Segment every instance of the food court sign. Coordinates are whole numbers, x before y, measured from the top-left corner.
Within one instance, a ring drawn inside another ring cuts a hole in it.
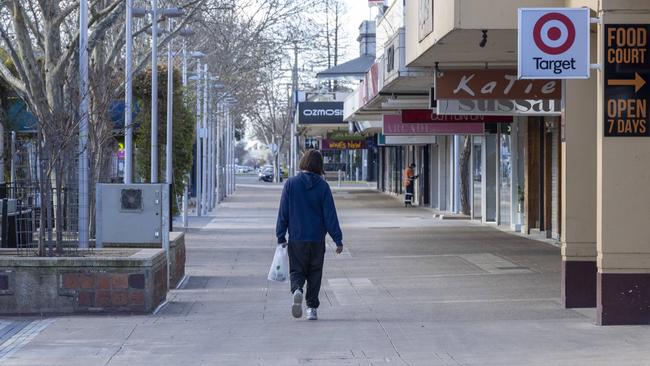
[[[588,8],[520,8],[518,14],[518,78],[523,79],[574,79],[589,78],[590,66],[589,50],[590,16]]]
[[[604,137],[650,137],[650,127],[647,122],[650,114],[650,87],[647,83],[650,78],[650,24],[605,24],[604,29],[604,105]]]

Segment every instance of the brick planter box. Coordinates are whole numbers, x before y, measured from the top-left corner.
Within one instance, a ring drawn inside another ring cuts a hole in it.
[[[81,257],[15,257],[15,250],[0,250],[0,314],[93,313],[144,313],[151,312],[165,300],[167,291],[167,266],[165,254],[161,249],[102,249]]]
[[[186,255],[185,236],[184,232],[170,232],[170,263],[169,267],[170,273],[170,288],[176,288],[183,278],[185,274]],[[139,243],[104,243],[104,248],[161,248],[161,244]]]

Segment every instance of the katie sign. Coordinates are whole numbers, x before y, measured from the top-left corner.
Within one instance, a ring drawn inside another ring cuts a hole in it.
[[[520,8],[518,14],[518,75],[520,79],[568,79],[589,78],[590,64],[590,36],[590,16],[588,8]]]

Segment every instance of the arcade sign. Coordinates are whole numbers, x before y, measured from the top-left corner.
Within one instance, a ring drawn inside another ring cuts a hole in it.
[[[589,78],[590,70],[590,14],[588,8],[518,8],[518,78],[523,79],[584,79]]]

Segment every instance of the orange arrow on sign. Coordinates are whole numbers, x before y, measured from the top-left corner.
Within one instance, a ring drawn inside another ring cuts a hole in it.
[[[645,81],[638,73],[635,73],[635,78],[633,79],[612,79],[608,80],[608,85],[615,86],[634,86],[635,88],[635,92],[636,92],[644,86],[646,82]]]

